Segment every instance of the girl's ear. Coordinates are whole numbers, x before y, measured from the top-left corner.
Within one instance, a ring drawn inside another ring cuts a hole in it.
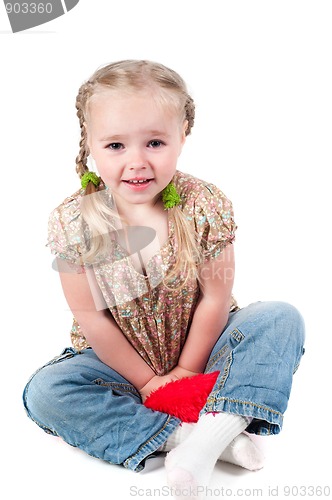
[[[88,147],[90,153],[91,155],[91,149],[90,145],[91,146],[90,142],[89,138],[90,139],[88,131],[88,127],[86,122],[84,122],[83,125],[85,133],[87,147]]]
[[[186,141],[186,131],[188,127],[188,122],[186,119],[182,127],[181,132],[181,136],[179,152],[178,156],[180,156],[183,147]]]
[[[183,124],[182,130],[181,141],[182,146],[183,146],[186,140],[186,136],[187,136],[186,132],[188,128],[188,124],[189,124],[188,120],[185,120]]]

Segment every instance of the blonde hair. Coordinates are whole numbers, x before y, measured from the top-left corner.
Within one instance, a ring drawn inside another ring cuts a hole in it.
[[[161,64],[144,60],[123,60],[105,66],[97,70],[80,88],[76,100],[76,108],[81,130],[80,149],[76,161],[76,170],[80,178],[88,171],[87,161],[89,154],[87,139],[86,124],[88,117],[90,99],[95,95],[105,90],[135,91],[148,89],[150,93],[154,89],[154,96],[162,105],[166,105],[176,112],[183,124],[187,120],[187,128],[185,134],[189,135],[194,124],[195,112],[194,101],[188,93],[184,80],[174,71]],[[91,238],[90,247],[83,257],[84,262],[91,263],[107,254],[110,248],[110,230],[114,231],[120,216],[97,193],[104,189],[103,181],[97,188],[93,183],[89,182],[83,194],[87,195],[96,194],[96,196],[84,196],[82,200],[81,213],[90,230]],[[197,264],[201,259],[201,254],[195,238],[195,233],[189,224],[180,207],[175,206],[169,210],[169,214],[173,219],[177,244],[177,250],[176,261],[171,271],[166,277],[168,281],[173,280],[181,273],[182,278],[179,286],[183,286],[189,278],[198,279]]]

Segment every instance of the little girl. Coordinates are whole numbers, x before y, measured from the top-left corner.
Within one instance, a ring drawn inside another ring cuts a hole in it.
[[[181,76],[165,66],[147,61],[127,60],[108,65],[98,70],[80,88],[76,103],[81,130],[80,150],[75,165],[83,186],[50,214],[48,244],[55,255],[65,297],[74,316],[71,337],[73,345],[34,374],[24,390],[24,402],[27,413],[40,427],[93,456],[135,471],[142,470],[147,457],[158,452],[168,452],[165,463],[168,483],[183,498],[203,498],[216,461],[224,460],[251,470],[262,468],[264,458],[246,433],[265,435],[280,433],[291,389],[293,375],[303,354],[304,328],[302,317],[293,306],[282,302],[258,302],[240,309],[232,295],[234,272],[233,246],[235,227],[231,202],[216,186],[177,170],[177,160],[194,123],[194,103]],[[212,371],[221,372],[196,424],[183,423],[176,417],[146,408],[142,403],[152,391],[168,382]],[[88,169],[88,158],[94,164],[98,174]]]

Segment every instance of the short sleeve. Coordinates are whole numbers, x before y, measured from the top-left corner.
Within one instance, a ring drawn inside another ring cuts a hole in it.
[[[46,246],[50,248],[52,254],[61,259],[65,260],[69,267],[70,271],[79,273],[84,272],[84,267],[82,264],[82,249],[84,240],[83,236],[81,216],[73,199],[70,203],[64,203],[52,211],[49,217],[48,224],[48,234]]]
[[[232,203],[221,190],[212,184],[206,184],[202,186],[198,195],[194,202],[194,208],[193,212],[194,216],[195,228],[203,253],[204,261],[206,261],[217,257],[227,245],[233,243],[237,227],[235,223]]]

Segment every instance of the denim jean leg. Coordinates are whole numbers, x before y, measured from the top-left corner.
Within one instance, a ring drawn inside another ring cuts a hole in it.
[[[136,389],[118,373],[100,361],[91,348],[80,353],[69,347],[62,354],[40,369],[32,376],[25,388],[23,396],[25,408],[29,417],[47,432],[62,438],[70,445],[80,448],[90,455],[114,464],[118,464],[137,472],[143,469],[145,460],[148,456],[153,455],[180,423],[180,420],[160,412],[152,411],[144,406]]]
[[[217,381],[201,413],[223,411],[254,418],[247,429],[249,432],[263,435],[279,433],[282,427],[284,413],[287,407],[291,389],[293,376],[299,364],[304,351],[304,341],[305,333],[303,319],[295,307],[286,302],[257,302],[230,314],[228,323],[213,349],[206,368],[206,372],[220,371]]]

